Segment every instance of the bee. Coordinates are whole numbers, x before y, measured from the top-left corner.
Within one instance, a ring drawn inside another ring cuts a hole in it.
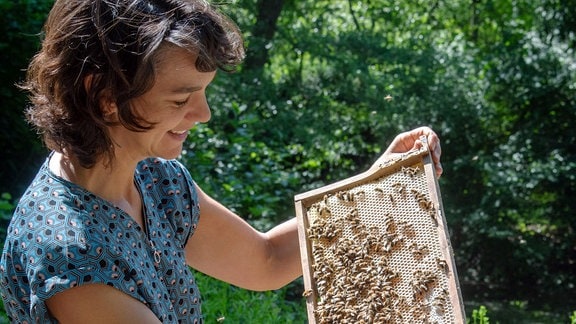
[[[431,207],[428,211],[429,214],[433,221],[436,226],[438,226],[438,220],[436,216],[436,209],[433,207]]]
[[[427,199],[426,195],[422,193],[415,189],[411,189],[411,193],[413,194],[416,201],[420,203],[422,201],[426,201]]]
[[[389,194],[389,198],[391,203],[393,206],[394,208],[396,205],[394,198],[392,194]]]
[[[217,322],[219,323],[224,322],[225,318],[224,316],[221,316],[217,318]]]
[[[425,283],[423,284],[429,285],[435,282],[436,282],[436,277],[432,271],[422,270],[415,270],[413,274],[416,279],[420,281],[420,283]]]
[[[411,282],[412,287],[413,291],[413,295],[414,299],[419,299],[423,297],[431,288],[435,284],[437,280],[436,276],[430,271],[416,270],[414,273],[414,278]]]
[[[384,195],[384,190],[381,188],[378,187],[374,188],[374,191],[376,191],[378,195]]]
[[[433,205],[433,204],[430,200],[421,197],[421,198],[418,199],[419,206],[424,210],[429,211],[429,210],[434,208]]]
[[[393,97],[392,96],[388,94],[388,95],[385,96],[384,99],[389,102],[393,100]]]
[[[446,261],[442,259],[438,258],[436,258],[436,262],[439,267],[444,271],[448,272],[448,265]]]
[[[390,232],[394,227],[395,226],[393,217],[390,216],[390,214],[388,214],[384,217],[384,221],[383,221],[385,229],[386,232]]]
[[[354,207],[347,215],[346,213],[345,219],[351,223],[354,227],[356,229],[359,224],[360,226],[360,222],[358,210],[355,208]]]
[[[323,259],[325,252],[324,253],[324,248],[321,246],[314,246],[313,251],[312,253],[315,259]]]
[[[425,246],[419,246],[415,243],[411,243],[410,247],[415,258],[420,259],[422,259],[429,251],[427,247]]]
[[[426,285],[420,281],[416,280],[412,280],[411,284],[413,291],[413,295],[414,299],[418,299],[420,295],[421,296],[422,296],[424,292],[428,291],[428,289],[427,285]]]
[[[415,166],[417,167],[411,168],[413,167],[402,167],[401,171],[405,174],[411,177],[412,178],[418,173],[419,169],[419,167]]]
[[[319,208],[319,215],[322,217],[327,218],[331,216],[331,212],[329,208],[325,205],[323,205],[323,206]]]
[[[416,235],[416,232],[413,225],[405,221],[402,221],[398,223],[398,224],[405,235],[409,237],[412,237]]]
[[[327,282],[324,278],[323,280],[318,281],[316,285],[316,288],[318,292],[321,296],[324,296],[326,294],[327,290]]]
[[[336,195],[338,199],[344,202],[354,202],[354,194],[346,191],[341,191],[336,194]]]
[[[444,313],[445,309],[445,300],[443,297],[439,296],[438,296],[434,298],[430,305],[431,306],[439,312],[442,313]]]
[[[328,223],[325,228],[323,237],[331,241],[335,238],[340,235],[341,231],[341,229],[337,227],[334,223]]]
[[[308,297],[312,295],[313,293],[314,292],[310,289],[306,290],[302,293],[303,298],[304,297]]]
[[[392,236],[391,234],[391,241],[392,247],[396,246],[399,243],[404,242],[404,237],[401,235],[397,234],[393,234]]]
[[[324,219],[320,218],[317,218],[314,222],[308,229],[308,235],[310,239],[321,239],[324,235],[325,230],[327,223]]]
[[[391,186],[395,188],[397,192],[403,196],[405,195],[406,191],[406,185],[402,184],[398,182],[396,182]]]
[[[447,289],[443,288],[439,293],[439,294],[436,298],[445,302],[449,300],[449,293]]]

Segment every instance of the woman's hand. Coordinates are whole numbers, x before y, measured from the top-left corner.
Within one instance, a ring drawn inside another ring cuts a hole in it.
[[[441,176],[443,169],[440,161],[441,155],[441,147],[439,138],[435,132],[429,127],[420,127],[409,131],[401,133],[397,135],[379,160],[384,160],[392,158],[395,155],[405,153],[412,150],[420,149],[423,145],[420,139],[421,136],[426,136],[428,144],[436,171],[437,177]]]

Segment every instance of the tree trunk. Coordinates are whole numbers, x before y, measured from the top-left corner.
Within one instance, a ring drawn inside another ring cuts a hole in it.
[[[263,68],[268,60],[268,50],[267,45],[273,38],[275,34],[278,20],[284,4],[284,0],[258,0],[257,7],[257,21],[252,31],[252,33],[245,63],[245,68],[251,70],[257,70]]]

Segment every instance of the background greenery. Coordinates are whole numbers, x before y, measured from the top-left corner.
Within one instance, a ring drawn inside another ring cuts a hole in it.
[[[423,124],[433,127],[442,138],[444,175],[440,183],[467,314],[471,315],[481,305],[488,305],[491,321],[511,322],[567,322],[576,306],[576,127],[576,0],[446,0],[442,1],[332,0],[299,1],[289,0],[236,0],[227,2],[224,8],[238,23],[246,36],[249,55],[239,74],[218,76],[209,93],[214,120],[191,131],[182,159],[202,187],[263,231],[293,214],[292,195],[365,171],[397,133]],[[47,154],[22,118],[25,96],[14,87],[38,45],[38,33],[52,1],[46,0],[0,0],[0,105],[4,111],[0,127],[0,143],[5,165],[0,170],[0,192],[7,192],[4,219]],[[253,306],[262,305],[267,312],[287,322],[302,320],[301,285],[298,281],[279,292],[251,294],[201,276],[206,305],[205,310],[212,320],[223,315],[229,321],[248,319]]]

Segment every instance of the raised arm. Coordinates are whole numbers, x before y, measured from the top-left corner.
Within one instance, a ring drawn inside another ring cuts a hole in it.
[[[190,239],[186,248],[187,263],[202,272],[214,277],[241,287],[253,290],[267,290],[280,288],[302,274],[296,219],[294,218],[277,226],[265,233],[257,231],[241,218],[204,193],[201,189],[197,187],[200,207],[200,219],[195,233]],[[443,173],[440,161],[441,150],[439,137],[428,127],[421,127],[416,129],[399,134],[393,141],[379,160],[389,158],[395,154],[404,153],[422,146],[420,139],[422,135],[426,136],[431,150],[438,177]]]

